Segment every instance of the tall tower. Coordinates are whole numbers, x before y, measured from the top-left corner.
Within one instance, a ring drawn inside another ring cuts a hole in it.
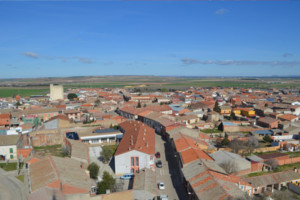
[[[64,100],[63,86],[61,85],[54,84],[50,84],[50,101],[60,100]]]

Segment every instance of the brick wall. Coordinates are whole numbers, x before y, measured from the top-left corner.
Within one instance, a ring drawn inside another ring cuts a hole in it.
[[[300,162],[300,157],[293,157],[295,158],[290,158],[278,160],[277,161],[279,165],[291,164],[292,163]]]

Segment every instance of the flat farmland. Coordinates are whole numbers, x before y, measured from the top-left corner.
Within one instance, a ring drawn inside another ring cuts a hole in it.
[[[18,88],[10,87],[12,88],[7,87],[9,88],[0,88],[0,97],[12,97],[18,95],[20,95],[24,97],[28,97],[32,95],[45,95],[48,91],[49,93],[49,88],[40,89],[30,88],[32,89],[24,88]]]
[[[209,78],[205,77],[172,77],[150,76],[91,76],[89,77],[67,77],[63,78],[61,77],[57,78],[15,79],[4,79],[0,80],[0,97],[11,97],[19,94],[26,97],[32,95],[44,95],[49,92],[49,84],[56,83],[64,85],[64,89],[73,88],[124,88],[122,87],[131,88],[139,88],[143,91],[155,91],[162,88],[173,89],[186,89],[190,87],[220,87],[253,88],[279,88],[300,89],[300,78],[217,78],[213,77]]]

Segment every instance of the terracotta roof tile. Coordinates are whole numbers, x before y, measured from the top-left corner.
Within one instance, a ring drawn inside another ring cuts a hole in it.
[[[122,154],[133,150],[141,151],[142,152],[153,155],[155,154],[155,130],[141,122],[132,120],[131,120],[120,123],[119,125],[125,132],[115,154],[116,155]]]

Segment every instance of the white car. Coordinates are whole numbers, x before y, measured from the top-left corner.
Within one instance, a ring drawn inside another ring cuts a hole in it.
[[[164,190],[165,188],[165,184],[162,182],[161,181],[158,185],[158,186],[160,190]]]

